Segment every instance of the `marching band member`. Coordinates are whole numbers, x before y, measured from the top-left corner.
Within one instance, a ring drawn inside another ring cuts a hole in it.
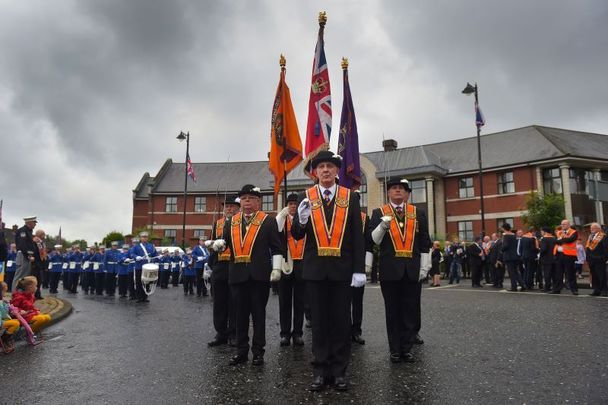
[[[236,331],[236,311],[234,299],[233,299],[228,280],[229,264],[231,253],[229,248],[221,252],[216,252],[211,249],[212,252],[209,260],[209,264],[212,270],[211,277],[211,282],[213,293],[213,323],[216,331],[216,335],[214,339],[207,344],[212,347],[228,343],[230,346],[235,344],[234,340]],[[234,197],[230,197],[225,199],[224,206],[224,216],[216,221],[213,225],[212,235],[207,247],[211,248],[213,240],[222,239],[225,221],[238,212],[240,205],[238,198]]]
[[[49,292],[52,294],[58,294],[58,289],[57,291],[59,280],[63,270],[64,258],[61,250],[63,246],[59,244],[54,246],[54,250],[49,254],[49,267],[50,285]]]
[[[421,281],[426,277],[431,265],[429,253],[431,244],[426,213],[407,202],[411,189],[406,179],[388,181],[386,186],[389,203],[373,211],[370,225],[373,241],[380,247],[379,258],[379,274],[382,294],[385,302],[386,322],[391,362],[398,363],[402,361],[410,362],[414,361],[411,350],[417,339],[417,333],[420,327],[420,315]]]
[[[208,295],[207,289],[204,282],[203,275],[204,270],[204,266],[208,259],[209,253],[207,249],[204,244],[205,242],[205,238],[200,236],[198,245],[193,248],[192,252],[192,256],[194,263],[194,270],[196,274],[196,280],[197,296],[199,297]]]
[[[119,255],[118,262],[118,290],[120,298],[126,298],[129,287],[129,277],[133,279],[132,275],[129,274],[129,269],[131,261],[129,251],[130,249],[128,244],[124,244],[122,247],[122,251]]]
[[[93,272],[93,268],[92,263],[94,260],[96,255],[95,246],[91,245],[93,246],[89,246],[87,252],[83,256],[83,261],[82,268],[83,272],[82,276],[81,285],[83,292],[88,295],[90,290],[91,293],[94,293],[94,286],[95,276]]]
[[[168,287],[169,278],[171,273],[171,269],[172,259],[169,253],[169,249],[165,248],[162,252],[162,255],[159,261],[160,262],[159,273],[159,283],[161,289],[167,289]]]
[[[196,281],[196,271],[193,265],[194,261],[192,249],[188,248],[185,255],[182,258],[181,265],[184,295],[194,295],[193,287]]]
[[[128,273],[129,277],[128,278],[129,300],[134,300],[138,299],[135,284],[135,257],[133,253],[135,248],[139,242],[139,238],[133,238],[131,244],[132,244],[129,250],[129,259],[130,259],[128,267]]]
[[[116,288],[116,278],[118,273],[119,261],[122,253],[118,249],[118,242],[114,240],[111,244],[111,249],[107,250],[103,258],[104,273],[105,273],[104,279],[106,294],[111,297],[114,297]]]
[[[299,204],[291,229],[293,237],[297,240],[307,239],[304,251],[303,266],[303,279],[307,281],[306,291],[312,319],[313,380],[310,389],[317,392],[333,380],[337,390],[347,390],[348,386],[345,376],[351,350],[351,329],[350,318],[352,287],[363,287],[367,281],[364,271],[365,243],[363,235],[359,199],[347,189],[336,184],[336,178],[342,159],[329,151],[322,151],[311,162],[313,171],[319,183],[298,196]]]
[[[260,210],[261,198],[260,188],[246,184],[239,193],[241,211],[225,221],[223,232],[223,239],[215,240],[214,249],[221,252],[225,247],[230,247],[231,257],[229,268],[229,280],[236,304],[236,329],[237,353],[230,361],[231,366],[248,361],[250,316],[253,322],[253,333],[251,349],[253,356],[252,364],[258,366],[264,363],[266,308],[269,296],[270,282],[279,280],[282,266],[282,251],[276,222],[266,213]]]
[[[68,268],[69,272],[68,279],[69,293],[77,293],[78,284],[82,267],[84,256],[80,249],[80,245],[76,244],[72,246],[72,252],[68,256]]]
[[[142,269],[144,264],[152,262],[157,255],[158,255],[153,244],[148,242],[149,235],[148,232],[141,232],[139,236],[139,243],[132,247],[131,258],[135,260],[135,277],[134,279],[137,302],[140,303],[149,302],[148,298],[141,280],[142,276]]]
[[[176,249],[173,253],[173,256],[171,256],[171,280],[173,287],[177,287],[179,283],[180,267],[181,258],[179,250]]]

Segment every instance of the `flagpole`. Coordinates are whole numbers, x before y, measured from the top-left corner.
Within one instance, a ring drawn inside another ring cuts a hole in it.
[[[287,206],[287,158],[286,160],[287,154],[287,143],[285,134],[284,132],[282,137],[283,159],[283,178],[284,182],[283,199],[283,207]],[[286,69],[286,61],[285,57],[281,54],[279,62],[281,69],[281,75],[284,76]]]
[[[182,232],[182,248],[185,252],[186,241],[185,243],[186,221],[187,197],[187,186],[188,170],[189,148],[189,130],[185,135],[182,131],[179,136],[184,136],[186,140],[186,154],[184,174],[185,175],[184,186],[184,200],[183,211]]]

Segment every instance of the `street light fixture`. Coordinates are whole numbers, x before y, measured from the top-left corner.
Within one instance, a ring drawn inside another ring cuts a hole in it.
[[[175,138],[182,142],[186,139],[186,151],[185,166],[184,170],[185,174],[184,189],[183,215],[182,228],[182,248],[185,252],[186,242],[185,238],[186,224],[186,217],[187,195],[187,187],[188,171],[189,149],[189,132],[185,133],[182,131],[180,131],[179,135]]]
[[[462,91],[463,94],[468,95],[474,94],[475,100],[476,121],[477,135],[477,141],[478,163],[480,200],[481,228],[481,237],[485,236],[485,217],[484,200],[483,179],[481,150],[480,133],[480,129],[483,124],[479,122],[477,118],[478,104],[478,87],[476,83],[474,86],[467,82],[466,87]]]

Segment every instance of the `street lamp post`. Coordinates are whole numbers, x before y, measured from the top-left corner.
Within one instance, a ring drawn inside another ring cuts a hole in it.
[[[474,94],[475,100],[476,119],[477,139],[478,167],[479,177],[479,181],[480,203],[481,225],[481,237],[485,236],[485,220],[484,197],[483,181],[482,160],[481,150],[480,133],[480,128],[483,123],[479,122],[477,115],[479,110],[478,103],[478,89],[477,82],[473,87],[468,81],[466,87],[462,91],[463,94],[468,95]]]
[[[187,195],[187,187],[188,169],[189,147],[189,132],[185,133],[182,131],[176,138],[181,142],[186,140],[186,153],[184,175],[185,175],[184,186],[184,197],[182,229],[182,248],[185,252],[186,244],[185,238],[186,226],[186,217]]]

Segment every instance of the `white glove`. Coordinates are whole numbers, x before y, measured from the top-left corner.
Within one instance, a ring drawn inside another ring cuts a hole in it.
[[[280,280],[281,276],[281,270],[273,269],[270,276],[270,281],[273,282],[277,282]]]
[[[381,224],[385,230],[388,230],[390,228],[390,224],[392,220],[392,217],[388,215],[381,217]]]
[[[373,240],[375,244],[379,245],[381,244],[386,232],[390,227],[390,221],[392,220],[390,216],[385,216],[381,218],[381,220],[380,224],[373,230],[371,235]],[[389,221],[384,221],[387,220]]]
[[[298,213],[299,221],[301,225],[306,225],[311,214],[311,206],[310,201],[308,198],[304,198],[298,207]]]
[[[136,256],[135,260],[137,261],[141,261],[145,258],[141,256],[140,256]]]
[[[224,251],[226,248],[226,243],[224,239],[218,239],[214,241],[212,248],[214,251],[219,252]]]
[[[282,268],[282,272],[286,275],[288,275],[292,273],[293,269],[292,265],[293,263],[288,260],[283,260]]]
[[[370,252],[366,252],[365,259],[365,271],[366,275],[371,275],[372,269],[373,258],[373,254]]]
[[[270,277],[270,281],[273,282],[279,281],[281,277],[281,274],[284,260],[282,255],[278,254],[272,256],[272,269],[273,269]]]
[[[421,253],[421,258],[420,263],[421,269],[425,269],[427,272],[431,269],[432,265],[431,258],[429,253]]]
[[[197,257],[197,262],[203,261],[204,259],[204,257],[200,256],[201,257]]]
[[[284,207],[278,214],[276,218],[277,223],[279,232],[282,232],[285,226],[285,222],[287,217],[289,213],[289,211],[288,207]]]
[[[366,284],[367,278],[365,274],[363,273],[353,273],[352,278],[351,287],[355,287],[358,288],[362,287]]]
[[[203,279],[205,280],[209,280],[211,276],[212,271],[209,269],[205,269],[203,273]]]
[[[421,268],[419,274],[419,281],[422,281],[426,279],[428,274],[428,270],[426,269]]]
[[[214,241],[212,240],[207,240],[204,242],[204,246],[207,248],[209,248],[213,245]]]

